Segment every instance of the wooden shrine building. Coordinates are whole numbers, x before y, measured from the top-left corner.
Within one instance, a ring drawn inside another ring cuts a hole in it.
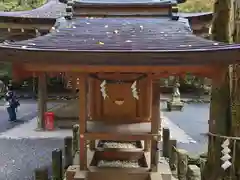
[[[59,18],[49,34],[22,41],[0,43],[0,53],[1,61],[7,61],[18,65],[19,72],[27,74],[36,73],[39,77],[39,82],[42,87],[40,94],[41,116],[46,111],[44,82],[44,73],[57,72],[74,73],[79,80],[79,103],[80,107],[79,114],[80,136],[80,170],[89,173],[101,173],[102,169],[97,167],[98,161],[105,158],[138,159],[142,166],[136,170],[131,169],[130,173],[138,172],[150,174],[158,171],[158,161],[159,153],[157,145],[160,138],[159,130],[161,121],[160,116],[160,94],[158,82],[159,78],[171,75],[182,75],[189,73],[212,78],[213,83],[219,84],[223,82],[228,65],[240,61],[240,45],[221,43],[204,39],[193,34],[188,19],[179,17],[177,13],[177,1],[162,1],[157,2],[119,3],[78,2],[67,1],[65,17]],[[130,141],[140,141],[151,142],[151,147],[139,152],[125,153],[121,151],[106,155],[103,151],[94,151],[92,163],[88,164],[87,160],[89,153],[86,143],[89,139],[93,143],[97,140]],[[149,161],[145,155],[147,151],[150,155]],[[130,171],[120,171],[123,176]],[[101,178],[110,178],[108,173]],[[151,176],[153,180],[157,177]]]
[[[41,7],[30,11],[12,12],[0,12],[0,41],[5,43],[26,40],[45,35],[53,31],[57,31],[59,24],[63,24],[64,19],[60,18],[67,14],[67,11],[72,11],[74,8],[74,17],[82,17],[90,15],[93,16],[112,16],[110,17],[123,16],[134,17],[141,15],[141,17],[167,17],[171,16],[171,9],[168,1],[163,1],[160,3],[153,3],[146,1],[144,1],[136,6],[136,3],[130,3],[116,7],[116,3],[110,3],[106,1],[103,9],[101,3],[90,3],[87,1],[79,3],[76,3],[72,6],[71,2],[60,3],[56,0],[50,0]],[[184,18],[184,20],[189,21],[189,24],[194,34],[203,35],[203,36],[208,33],[208,29],[212,19],[212,13],[178,13],[178,16]],[[56,118],[57,119],[68,127],[73,123],[77,121],[79,112],[75,110],[77,108],[70,107],[58,111]],[[32,76],[38,76],[36,71],[27,71],[19,61],[15,61],[12,63],[13,71],[12,69],[13,75],[15,81],[19,81]],[[71,82],[70,84],[73,89],[77,88],[77,77],[75,73],[71,71],[65,72],[66,71],[60,73],[55,71],[47,72],[47,76],[64,76],[66,87]],[[41,105],[39,116],[41,120],[46,109],[45,105]],[[71,106],[79,106],[76,100],[74,103],[70,102]],[[47,93],[41,93],[41,90],[46,88],[40,88],[44,85],[40,85],[39,93],[43,95]],[[7,59],[2,59],[2,61],[11,62]],[[40,102],[46,104],[46,100]],[[107,2],[109,6],[105,6]],[[43,84],[46,82],[43,79]],[[45,95],[45,99],[46,99],[47,95]]]

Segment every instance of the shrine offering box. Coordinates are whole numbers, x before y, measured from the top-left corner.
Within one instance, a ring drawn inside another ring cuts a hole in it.
[[[150,97],[149,99],[150,92],[150,88],[149,81],[145,78],[135,81],[137,79],[142,77],[141,75],[133,74],[131,75],[120,75],[119,77],[115,77],[112,75],[104,77],[100,80],[92,79],[90,89],[90,95],[91,97],[90,104],[91,120],[114,124],[133,123],[148,122],[150,115]],[[108,80],[104,81],[104,79],[117,79],[115,80]],[[106,97],[103,97],[103,94],[105,94]],[[104,88],[104,93],[102,92]],[[120,82],[118,82],[120,78]],[[105,82],[103,86],[103,82]]]
[[[141,151],[143,150],[143,146],[141,142],[142,141],[114,141],[100,140],[98,143],[97,148],[98,150],[103,151],[129,151],[127,152],[131,151],[134,152]]]
[[[114,171],[112,170],[121,171],[141,172],[145,172],[148,171],[148,167],[146,159],[144,152],[131,152],[111,151],[96,151],[93,156],[89,169],[92,170],[109,170]]]

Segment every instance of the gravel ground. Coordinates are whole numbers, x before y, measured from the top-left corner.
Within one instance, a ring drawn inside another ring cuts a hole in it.
[[[198,143],[188,143],[190,144],[182,143],[178,143],[178,147],[181,148],[185,149],[190,152],[188,153],[194,154],[198,154],[203,152],[207,150],[208,138],[205,134],[208,132],[209,107],[210,105],[209,103],[206,103],[202,104],[185,104],[182,113],[181,111],[163,112],[165,116],[169,118],[171,121],[173,123],[186,132],[191,138],[197,142]]]
[[[63,139],[34,139],[36,140],[26,139],[17,140],[11,139],[0,139],[0,180],[34,180],[34,169],[40,167],[45,166],[49,167],[49,171],[51,171],[51,155],[52,151],[56,148],[63,148]]]

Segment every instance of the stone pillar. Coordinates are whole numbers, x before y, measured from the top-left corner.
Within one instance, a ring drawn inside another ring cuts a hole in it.
[[[178,174],[178,179],[181,180],[186,180],[187,173],[188,169],[188,156],[187,151],[186,151],[182,149],[178,149],[178,153],[177,151],[178,157],[178,168],[177,166]]]
[[[178,165],[177,158],[177,154],[176,150],[177,146],[177,141],[175,140],[170,140],[170,152],[169,156],[170,154],[169,162],[170,168],[174,177],[177,177],[177,163]]]
[[[73,156],[75,156],[75,153],[79,151],[79,125],[77,124],[76,123],[73,127],[72,132],[73,130],[73,146],[72,144],[73,150]]]
[[[38,79],[39,77],[38,84],[38,127],[36,128],[40,129],[44,129],[45,128],[44,125],[44,115],[47,110],[47,106],[46,102],[47,96],[47,89],[46,78],[46,74],[44,73],[40,73]]]
[[[198,166],[194,165],[188,165],[187,178],[187,180],[201,180],[201,175],[200,168]]]
[[[169,158],[169,154],[170,150],[169,152],[170,145],[169,142],[170,144],[170,130],[167,128],[163,128],[163,145],[162,149],[163,151],[162,153],[163,157]]]
[[[152,86],[151,87],[151,133],[154,134],[158,134],[158,133],[160,126],[160,88],[158,82],[154,81],[153,82],[150,78],[149,80]],[[151,141],[151,171],[153,172],[157,172],[157,168],[159,160],[159,151],[158,147],[159,137],[154,137]],[[145,142],[147,142],[146,140]]]

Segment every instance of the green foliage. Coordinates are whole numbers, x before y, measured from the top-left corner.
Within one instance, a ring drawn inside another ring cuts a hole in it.
[[[47,1],[45,0],[0,0],[0,11],[21,11],[34,9],[42,5]]]
[[[3,76],[7,76],[11,77],[12,73],[12,67],[10,63],[0,63],[0,71],[1,69],[0,74],[0,78],[5,77]]]
[[[179,6],[179,10],[182,12],[209,12],[213,11],[213,5],[215,0],[186,0],[188,1],[180,5]]]

